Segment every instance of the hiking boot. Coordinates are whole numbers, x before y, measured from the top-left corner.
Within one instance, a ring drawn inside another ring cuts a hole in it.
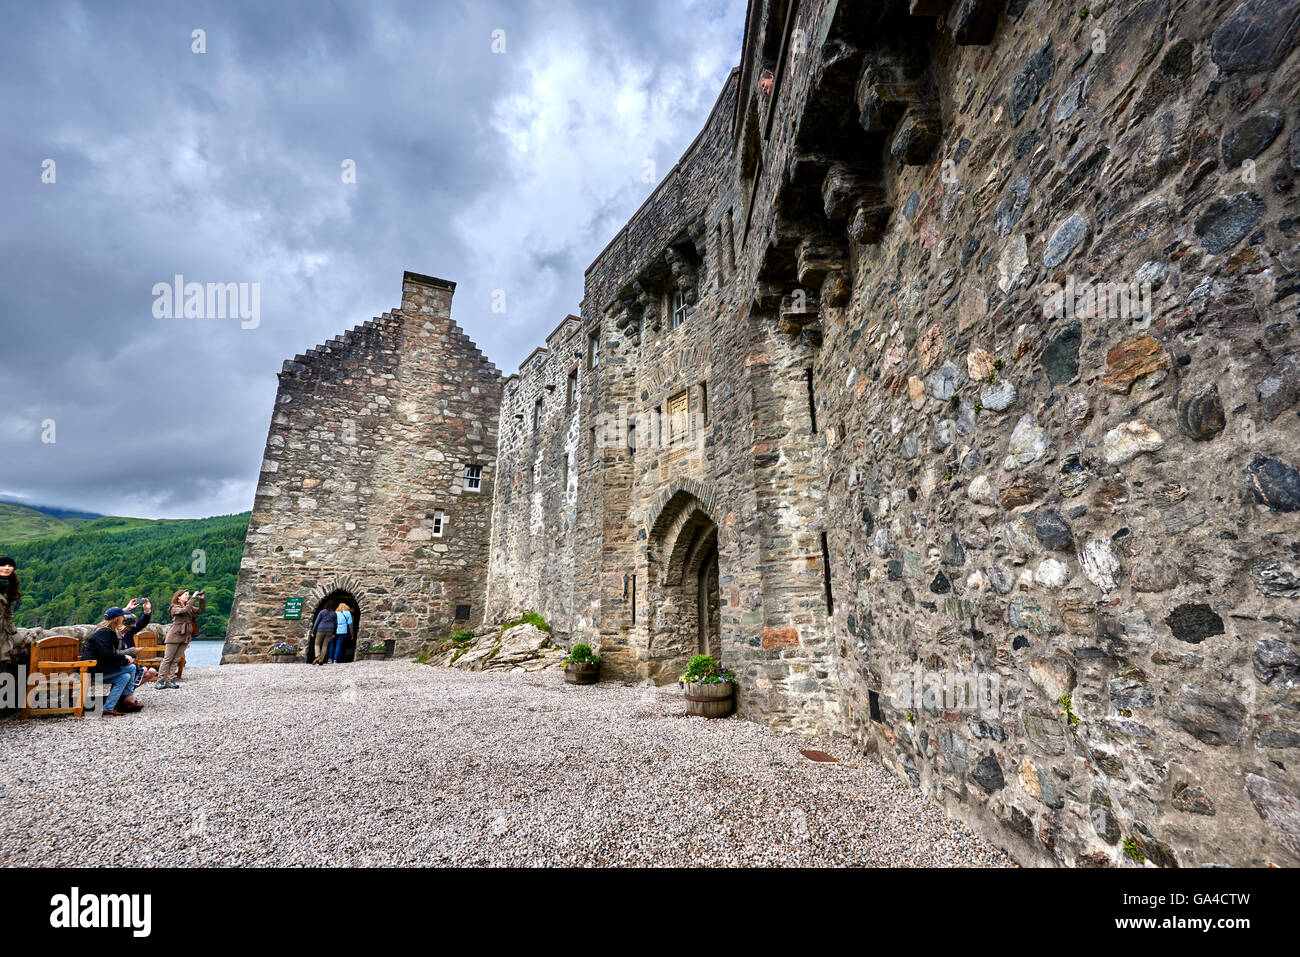
[[[113,717],[124,716],[125,712],[114,710],[110,710],[102,712],[101,717],[106,718]]]

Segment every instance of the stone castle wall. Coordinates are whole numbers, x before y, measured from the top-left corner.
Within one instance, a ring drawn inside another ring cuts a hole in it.
[[[733,134],[739,72],[732,75],[700,136],[644,205],[587,271],[580,329],[572,322],[558,346],[530,357],[507,387],[501,423],[502,445],[488,611],[500,617],[527,606],[542,611],[561,636],[599,646],[606,674],[674,682],[692,653],[707,649],[744,673],[741,710],[782,727],[810,729],[835,721],[835,687],[825,634],[826,608],[817,517],[819,486],[812,471],[813,436],[792,424],[807,418],[806,372],[813,353],[761,323],[735,321],[746,290],[737,266]],[[698,576],[716,546],[718,575],[711,583],[717,647],[699,642]],[[686,428],[675,434],[668,404],[679,396],[685,401]],[[686,319],[674,328],[672,296],[681,290]],[[577,401],[567,410],[565,377],[576,372]],[[532,408],[540,396],[547,412],[535,433]],[[570,459],[569,484],[562,493],[564,456]]]
[[[482,622],[501,383],[498,371],[449,317],[454,284],[406,272],[400,307],[284,364],[234,600],[223,662],[262,660],[278,640],[303,645],[316,604],[335,591],[347,592],[359,603],[359,641],[394,639],[398,654],[411,654],[433,639]],[[466,491],[463,472],[468,464],[482,467],[481,490]],[[303,597],[302,621],[283,619],[285,598]],[[445,517],[441,536],[435,534],[436,511]]]
[[[598,644],[611,674],[671,680],[683,658],[713,640],[701,622],[716,613],[719,656],[738,671],[740,713],[780,728],[842,733],[1024,861],[1082,865],[1300,864],[1300,595],[1297,541],[1300,368],[1296,111],[1287,96],[1299,76],[1300,2],[1001,3],[990,0],[927,3],[751,2],[742,59],[699,139],[588,271],[580,329],[522,368],[506,402],[489,595],[493,610],[522,602],[544,610],[568,638]],[[530,405],[545,392],[549,409],[576,360],[581,401],[532,434]],[[684,391],[693,420],[683,440],[661,443],[668,406]],[[716,606],[696,613],[716,543]],[[555,474],[563,455],[578,462],[562,495]],[[672,322],[672,293],[683,292],[685,322]],[[595,335],[600,361],[587,369],[586,342]]]

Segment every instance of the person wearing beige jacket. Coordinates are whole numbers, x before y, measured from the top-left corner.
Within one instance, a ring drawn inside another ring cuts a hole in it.
[[[175,593],[170,606],[171,623],[165,637],[165,654],[159,672],[158,689],[175,689],[181,687],[172,677],[179,659],[197,631],[196,618],[205,611],[205,595],[200,591],[192,593],[186,589]]]

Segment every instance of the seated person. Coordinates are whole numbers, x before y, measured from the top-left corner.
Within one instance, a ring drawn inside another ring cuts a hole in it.
[[[90,670],[90,674],[98,674],[109,687],[103,707],[102,717],[115,717],[143,710],[143,704],[135,700],[131,692],[136,674],[134,657],[123,654],[119,649],[120,635],[125,629],[125,609],[115,606],[106,611],[103,619],[87,641],[83,654],[83,659],[93,659],[96,663]]]

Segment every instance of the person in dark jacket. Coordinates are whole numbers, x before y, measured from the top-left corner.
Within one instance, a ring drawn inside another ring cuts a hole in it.
[[[126,627],[125,622],[126,610],[115,605],[106,611],[103,619],[88,640],[84,657],[95,660],[96,664],[90,669],[90,673],[100,675],[109,688],[103,707],[103,717],[114,717],[143,710],[143,705],[134,699],[130,693],[133,687],[136,673],[134,658],[126,655],[119,650],[120,636]]]
[[[17,632],[13,619],[14,609],[21,599],[21,590],[16,569],[16,562],[11,557],[0,557],[0,656],[8,657],[15,642]]]
[[[121,635],[121,644],[119,649],[125,655],[137,660],[136,667],[135,688],[147,678],[156,676],[157,670],[138,665],[138,655],[133,653],[136,647],[135,636],[146,628],[151,620],[152,606],[148,599],[134,599],[126,608],[127,613],[124,618],[125,627]],[[129,610],[142,603],[143,614],[139,619]]]
[[[326,602],[317,613],[312,625],[313,641],[313,664],[334,663],[331,644],[335,636],[337,623],[336,606],[335,602]]]

